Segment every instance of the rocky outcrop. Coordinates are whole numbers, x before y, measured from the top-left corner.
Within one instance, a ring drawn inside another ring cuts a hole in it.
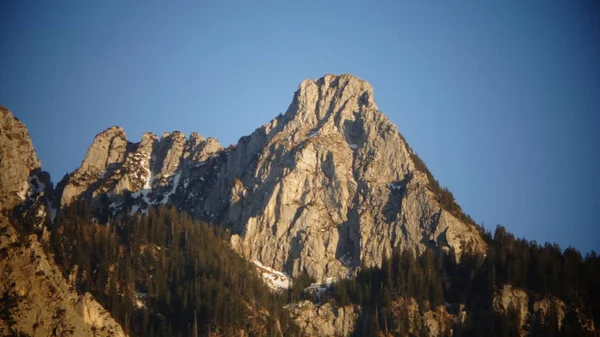
[[[0,106],[0,212],[9,217],[22,219],[27,224],[29,232],[35,232],[41,235],[48,234],[46,225],[55,214],[53,190],[49,174],[41,170],[40,164],[30,139],[27,129],[23,123],[13,116],[11,112]]]
[[[38,336],[126,336],[119,324],[114,321],[108,312],[88,294],[81,296],[69,288],[61,273],[52,262],[48,260],[36,236],[23,237],[19,238],[17,233],[6,217],[0,215],[0,287],[0,306],[2,313],[0,320],[0,335],[5,336],[21,335]]]
[[[170,197],[174,197],[179,183],[183,183],[182,174],[186,176],[187,182],[197,176],[195,169],[201,167],[204,162],[223,149],[214,138],[205,139],[195,132],[187,140],[183,133],[177,131],[163,134],[161,138],[151,133],[144,133],[140,142],[134,143],[127,141],[125,132],[119,127],[111,127],[96,136],[81,165],[77,170],[63,179],[59,184],[61,206],[65,207],[81,197],[91,200],[93,208],[100,211],[109,211],[114,214],[125,210],[125,200],[129,199],[126,205],[133,211],[145,211],[149,206],[169,202]],[[199,177],[204,180],[203,173]]]
[[[23,202],[27,197],[32,184],[41,179],[32,177],[40,168],[40,163],[36,155],[29,136],[26,126],[16,118],[5,108],[0,105],[0,211],[12,210],[16,206]],[[41,184],[38,189],[44,190]]]
[[[579,308],[567,306],[563,301],[554,297],[529,294],[522,290],[505,284],[493,296],[493,309],[496,313],[509,317],[509,310],[515,310],[520,320],[519,324],[521,337],[529,335],[529,331],[539,331],[549,318],[554,320],[553,325],[562,330],[563,321],[569,312],[573,313],[583,329],[591,333],[595,331],[593,320],[583,314]],[[436,336],[448,336],[453,334],[457,328],[466,323],[468,314],[464,304],[447,304],[430,309],[428,302],[419,302],[414,299],[398,298],[391,302],[389,308],[383,308],[381,314],[387,313],[392,320],[389,324],[390,329],[385,336],[402,336],[413,335]],[[358,306],[351,305],[343,307],[337,307],[331,303],[315,303],[308,301],[302,301],[285,307],[306,336],[348,336],[354,333],[365,331],[359,320],[359,316],[362,309]],[[486,307],[475,309],[486,312]]]
[[[588,331],[594,331],[595,329],[593,322],[590,318],[582,314],[578,308],[568,306],[561,300],[552,296],[541,296],[534,294],[530,294],[521,289],[508,285],[503,285],[496,293],[493,299],[493,310],[500,313],[506,314],[512,309],[517,311],[523,333],[537,326],[545,324],[548,319],[556,320],[551,323],[561,329],[564,318],[570,310],[574,312],[580,325]]]
[[[362,328],[358,320],[361,310],[359,306],[353,305],[338,307],[329,302],[316,304],[309,301],[302,301],[286,306],[286,308],[305,336],[349,336],[355,334],[360,334]],[[397,329],[389,330],[387,335],[382,331],[381,336],[406,336],[410,335],[443,336],[451,335],[455,325],[460,319],[460,315],[456,316],[449,314],[444,305],[431,310],[420,307],[415,299],[404,299],[400,298],[392,302],[389,308],[382,310],[389,310],[389,317],[394,320],[389,322],[390,326],[396,326]]]
[[[513,287],[509,285],[505,285],[496,292],[493,301],[493,305],[494,311],[506,314],[511,309],[516,311],[520,320],[520,325],[523,326],[529,317],[529,295],[521,289]]]
[[[407,299],[401,298],[392,302],[389,309],[395,322],[394,326],[398,327],[398,331],[393,331],[391,335],[400,335],[404,336],[411,335],[440,336],[445,336],[452,335],[453,328],[455,324],[461,321],[461,311],[456,315],[451,315],[445,306],[441,306],[434,308],[424,308],[413,298]]]
[[[69,178],[69,182],[65,186],[62,192],[61,199],[61,206],[69,205],[75,199],[88,190],[91,184],[96,184],[102,179],[109,168],[114,168],[122,163],[125,157],[127,141],[125,133],[121,127],[111,127],[95,137],[95,140],[89,148],[86,156],[79,169],[72,174]],[[100,193],[106,192],[103,186],[98,186],[95,192]]]
[[[188,139],[180,132],[167,133],[160,138],[145,133],[140,143],[127,143],[123,129],[112,127],[97,136],[80,168],[63,181],[62,206],[79,197],[90,198],[96,209],[112,214],[128,209],[143,212],[151,205],[170,203],[198,218],[223,224],[233,231],[232,245],[248,259],[293,276],[305,270],[318,279],[346,276],[362,264],[375,265],[395,247],[422,252],[429,246],[453,253],[459,258],[466,248],[480,254],[486,247],[478,229],[441,205],[431,183],[430,174],[415,163],[415,155],[396,128],[376,106],[371,85],[351,75],[327,75],[315,81],[305,80],[299,87],[287,112],[240,140],[236,146],[224,150],[213,138],[205,139],[194,133]]]
[[[303,334],[307,336],[348,336],[352,333],[357,318],[359,314],[359,310],[358,306],[354,306],[336,307],[329,303],[319,304],[315,304],[309,301],[304,301],[292,304],[286,307],[289,312],[296,323],[300,328]]]

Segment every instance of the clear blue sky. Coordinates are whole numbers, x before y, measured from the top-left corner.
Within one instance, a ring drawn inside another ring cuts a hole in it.
[[[448,186],[466,212],[489,228],[501,223],[518,236],[576,247],[584,251],[600,250],[600,224],[595,214],[600,208],[599,154],[600,134],[600,0],[472,0],[400,0],[387,2],[349,1],[242,1],[236,2],[172,1],[0,1],[0,102],[27,124],[39,157],[55,182],[78,166],[95,134],[112,125],[124,126],[131,141],[138,141],[142,132],[195,131],[218,139],[227,146],[286,110],[299,83],[306,78],[317,78],[327,73],[351,73],[372,83],[379,108],[393,121],[443,185]]]

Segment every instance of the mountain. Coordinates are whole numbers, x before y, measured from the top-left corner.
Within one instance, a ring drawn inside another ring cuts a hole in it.
[[[39,241],[36,235],[26,235],[30,233],[38,233],[47,238],[49,234],[47,224],[52,216],[52,188],[48,174],[42,171],[25,125],[17,119],[6,109],[0,105],[0,271],[2,278],[0,285],[0,336],[70,336],[94,335],[99,336],[125,336],[121,327],[100,304],[93,299],[89,293],[79,294],[69,285],[43,248],[43,240]],[[19,231],[20,227],[14,224],[11,218],[28,219],[28,231]]]
[[[0,282],[0,335],[77,335],[186,336],[482,336],[597,336],[600,320],[600,258],[593,252],[584,256],[575,249],[517,239],[500,226],[492,234],[476,224],[455,201],[450,191],[442,188],[396,128],[376,106],[371,85],[347,73],[302,81],[287,111],[225,149],[216,139],[175,131],[159,136],[146,132],[138,142],[129,141],[122,127],[113,126],[96,135],[80,166],[54,186],[38,160],[25,126],[6,109],[0,108],[0,270],[5,276]]]
[[[466,249],[482,254],[486,248],[480,229],[463,213],[450,194],[440,187],[395,127],[375,105],[372,87],[365,81],[348,74],[340,76],[328,75],[315,81],[303,81],[286,112],[239,141],[237,145],[225,149],[213,138],[206,139],[194,133],[188,139],[180,132],[165,133],[160,137],[145,133],[139,143],[129,142],[123,129],[112,127],[97,135],[80,167],[59,183],[61,206],[80,198],[89,199],[101,218],[105,220],[126,208],[131,212],[144,211],[151,205],[170,204],[200,219],[224,225],[232,231],[231,245],[250,260],[255,260],[268,267],[296,276],[305,270],[317,279],[348,276],[360,265],[379,265],[384,254],[390,255],[394,247],[423,252],[426,247],[434,247],[459,257]]]
[[[161,336],[197,334],[215,336],[241,335],[260,336],[269,335],[294,336],[299,333],[283,307],[281,296],[271,292],[257,273],[254,265],[232,250],[222,232],[205,224],[191,221],[188,215],[163,208],[144,217],[142,224],[134,217],[111,226],[99,224],[89,216],[89,206],[86,200],[70,200],[70,207],[65,204],[59,209],[61,192],[56,196],[48,173],[42,171],[25,126],[6,109],[0,108],[0,239],[0,336]],[[88,159],[84,166],[92,172],[96,163],[110,163],[112,158]],[[112,139],[108,146],[118,147],[118,139]],[[133,237],[126,233],[136,231]]]

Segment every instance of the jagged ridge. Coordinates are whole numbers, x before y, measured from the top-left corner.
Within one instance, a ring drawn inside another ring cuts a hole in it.
[[[195,133],[188,139],[177,131],[159,138],[146,133],[139,144],[127,142],[123,129],[112,127],[97,136],[80,168],[66,178],[60,199],[63,206],[80,197],[90,198],[101,219],[124,210],[143,211],[151,204],[171,203],[197,217],[229,226],[233,234],[232,245],[249,259],[296,276],[304,269],[319,279],[345,276],[361,265],[379,264],[383,255],[390,254],[393,247],[399,246],[420,252],[430,245],[460,256],[466,247],[480,253],[486,246],[474,224],[456,218],[463,212],[444,210],[430,174],[410,149],[396,128],[375,105],[372,87],[365,81],[348,74],[341,76],[327,75],[320,79],[303,81],[286,112],[246,137],[242,137],[236,146],[224,150],[214,139],[205,140]]]

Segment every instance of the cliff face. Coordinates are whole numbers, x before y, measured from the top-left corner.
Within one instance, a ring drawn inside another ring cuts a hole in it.
[[[27,196],[30,186],[28,179],[33,172],[40,168],[40,163],[32,146],[28,132],[24,124],[13,116],[8,110],[0,106],[0,187],[0,211],[11,209],[18,204],[24,201]]]
[[[574,313],[585,332],[591,333],[595,331],[594,321],[582,313],[578,308],[570,307],[556,297],[529,294],[523,290],[506,284],[493,293],[491,308],[482,307],[475,309],[483,311],[490,309],[497,315],[508,316],[511,310],[515,310],[518,320],[519,336],[527,336],[533,330],[549,321],[560,329],[566,314],[570,311]],[[389,307],[390,317],[394,326],[399,326],[398,330],[390,331],[388,335],[393,336],[417,335],[430,336],[449,336],[466,323],[468,313],[464,304],[447,304],[433,308],[424,308],[413,298],[396,298]],[[302,301],[286,306],[293,318],[306,336],[349,336],[359,328],[361,310],[360,306],[352,305],[337,307],[331,303],[315,304],[309,301]],[[395,321],[401,321],[405,324],[399,324]]]
[[[41,166],[34,149],[26,127],[23,123],[13,116],[11,112],[0,105],[0,211],[7,214],[13,211],[18,211],[24,215],[38,216],[40,220],[40,225],[52,208],[53,192],[49,174],[41,170]]]
[[[560,329],[566,315],[570,310],[574,313],[582,327],[587,331],[595,331],[594,322],[577,308],[568,306],[561,300],[553,296],[541,296],[528,293],[521,289],[509,285],[505,285],[496,292],[493,301],[493,308],[495,312],[506,313],[510,310],[515,310],[518,315],[519,321],[519,325],[522,329],[523,335],[537,325],[542,325],[549,319],[555,320],[551,323],[554,324]]]
[[[43,241],[48,237],[47,225],[54,215],[52,188],[49,175],[40,169],[40,163],[35,153],[25,125],[17,119],[7,110],[0,106],[0,276],[0,306],[2,314],[0,318],[0,335],[63,336],[80,336],[87,335],[106,336],[125,336],[123,330],[101,306],[87,294],[81,296],[71,289],[54,263],[46,256],[38,237]],[[31,226],[19,234],[13,224],[16,219],[23,220]],[[38,233],[27,236],[25,232]]]
[[[222,150],[221,145],[213,138],[205,139],[194,132],[188,140],[181,132],[166,133],[160,138],[150,133],[145,133],[139,143],[128,143],[124,129],[114,126],[97,135],[88,150],[85,158],[79,168],[59,183],[58,190],[61,207],[67,206],[79,198],[85,198],[92,201],[92,206],[101,212],[106,211],[115,214],[124,209],[124,201],[128,200],[127,206],[132,207],[131,211],[145,211],[151,205],[173,202],[172,198],[183,197],[182,193],[174,193],[187,187],[189,180],[198,175],[199,168],[201,180],[207,174],[201,167],[205,160]],[[193,194],[191,189],[187,194]]]
[[[176,131],[159,137],[146,133],[138,144],[127,142],[123,129],[112,127],[97,136],[81,166],[60,185],[64,187],[60,200],[63,206],[80,197],[90,198],[99,213],[114,214],[125,209],[143,212],[150,204],[171,203],[197,217],[222,224],[232,229],[232,245],[249,259],[295,276],[305,269],[317,279],[346,276],[363,262],[367,265],[379,264],[383,255],[398,246],[422,252],[428,245],[461,256],[467,246],[475,252],[484,252],[485,244],[475,226],[460,220],[443,208],[430,187],[430,178],[415,165],[413,154],[396,128],[376,107],[371,86],[366,82],[350,75],[328,75],[315,81],[307,80],[302,82],[287,111],[240,141],[236,146],[224,150],[213,138],[205,139],[194,133],[188,138]]]
[[[390,255],[395,246],[422,251],[429,245],[460,255],[466,245],[479,252],[486,248],[476,228],[458,220],[440,207],[429,188],[426,174],[416,169],[408,145],[404,142],[397,129],[376,107],[372,89],[368,83],[349,75],[337,76],[329,75],[314,82],[307,80],[302,83],[285,115],[256,131],[248,138],[241,141],[231,155],[223,172],[223,189],[229,189],[226,211],[222,221],[234,228],[233,245],[246,255],[273,267],[297,275],[304,269],[317,278],[343,276],[362,263],[368,265],[379,264],[384,254]]]
[[[295,303],[286,307],[290,312],[294,320],[305,336],[349,336],[354,329],[356,320],[360,312],[359,306],[350,305],[343,307],[335,307],[329,303],[325,303],[321,305],[316,305],[312,302],[308,301],[304,301]]]

